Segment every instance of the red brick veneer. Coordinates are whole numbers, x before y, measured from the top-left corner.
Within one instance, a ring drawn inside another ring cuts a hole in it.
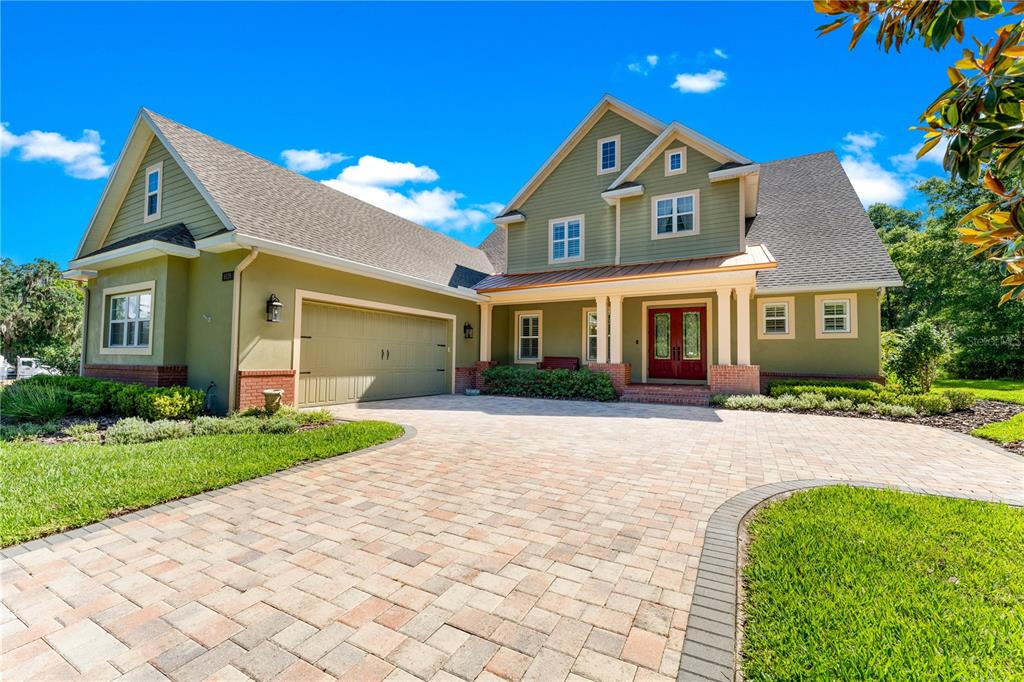
[[[496,361],[477,361],[474,366],[474,388],[483,389],[485,388],[485,382],[483,378],[483,372],[489,368],[500,364]]]
[[[457,367],[455,371],[455,393],[462,393],[468,388],[477,388],[477,376],[478,372],[476,367]]]
[[[628,363],[596,363],[592,362],[588,366],[591,371],[599,372],[607,374],[610,378],[617,395],[621,396],[625,389],[631,383],[631,365]]]
[[[756,394],[760,392],[760,367],[756,365],[712,365],[710,371],[709,388],[713,394]]]
[[[158,366],[152,365],[105,364],[86,364],[82,375],[89,377],[143,385],[153,387],[161,387],[179,385],[185,385],[187,381],[187,366],[183,365]]]
[[[252,407],[262,407],[264,403],[263,389],[284,389],[282,404],[295,406],[295,369],[275,369],[273,370],[240,370],[238,374],[238,402],[237,409],[243,410]]]

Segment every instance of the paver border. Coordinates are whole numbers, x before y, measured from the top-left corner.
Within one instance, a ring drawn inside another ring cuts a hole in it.
[[[392,447],[413,439],[419,434],[412,425],[391,422],[403,428],[403,434],[395,439],[364,448],[302,463],[274,472],[226,486],[179,498],[117,516],[111,517],[66,531],[45,536],[26,542],[0,548],[0,559],[9,559],[31,551],[49,546],[54,546],[105,528],[111,528],[152,515],[164,513],[198,499],[211,500],[222,494],[238,490],[298,472],[315,468],[329,462],[361,455]],[[343,420],[351,424],[355,420]]]
[[[866,488],[883,489],[987,502],[1001,502],[1015,506],[1022,506],[981,495],[950,493],[924,488],[880,484],[864,481],[833,479],[803,479],[764,484],[750,488],[726,500],[709,516],[692,598],[676,682],[734,682],[736,674],[737,653],[736,648],[737,631],[739,532],[744,519],[758,505],[774,497],[810,488],[844,485]]]

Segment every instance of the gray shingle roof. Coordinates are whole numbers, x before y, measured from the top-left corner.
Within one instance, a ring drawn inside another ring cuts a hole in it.
[[[239,234],[270,240],[445,285],[466,281],[464,269],[488,275],[495,270],[484,252],[432,230],[402,218],[156,114],[146,109],[147,114],[224,212]]]
[[[498,225],[491,233],[478,247],[486,254],[493,266],[492,273],[504,273],[507,266],[507,232],[504,226]]]
[[[195,242],[191,232],[184,223],[177,223],[172,225],[158,228],[130,236],[105,246],[81,257],[85,257],[111,251],[138,243],[153,240],[190,248],[195,247]]]
[[[900,277],[835,154],[829,151],[761,164],[757,215],[747,234],[748,244],[765,244],[778,262],[778,268],[757,273],[757,287],[776,288],[897,281]]]

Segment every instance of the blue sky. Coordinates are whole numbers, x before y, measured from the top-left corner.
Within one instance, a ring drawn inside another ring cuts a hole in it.
[[[913,181],[942,172],[938,165],[906,156],[921,139],[908,127],[945,84],[944,70],[954,51],[940,56],[914,46],[899,55],[879,53],[870,38],[853,52],[847,52],[848,29],[817,39],[814,28],[825,21],[808,3],[507,4],[3,3],[0,28],[0,143],[5,154],[0,162],[0,252],[20,262],[40,255],[66,264],[79,242],[138,108],[143,106],[275,162],[287,161],[306,172],[474,245],[490,232],[489,213],[510,198],[606,91],[665,121],[677,120],[759,162],[833,148],[840,154],[863,199],[914,205]]]

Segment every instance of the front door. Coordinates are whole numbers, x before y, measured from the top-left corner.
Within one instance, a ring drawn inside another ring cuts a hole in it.
[[[683,307],[649,308],[648,313],[648,378],[661,379],[706,380],[706,353],[705,306]]]

